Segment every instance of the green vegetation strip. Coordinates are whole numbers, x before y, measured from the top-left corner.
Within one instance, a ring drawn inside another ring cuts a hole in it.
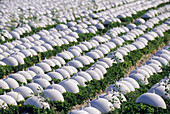
[[[80,42],[85,41],[83,40],[89,41],[92,37],[96,36],[96,34],[88,33],[84,34],[79,34],[80,39],[79,37],[78,42],[72,42],[67,45],[65,44],[60,47],[59,46],[55,46],[54,45],[53,50],[49,50],[45,52],[38,52],[38,54],[39,55],[35,56],[29,57],[31,56],[24,58],[24,60],[25,64],[20,64],[17,66],[16,66],[4,65],[6,66],[0,65],[0,78],[5,78],[3,77],[12,73],[16,73],[15,72],[23,70],[24,69],[25,71],[27,67],[28,68],[32,66],[32,65],[37,63],[46,58],[48,59],[49,58],[56,55],[56,54],[61,52],[61,50],[62,52],[64,48],[66,50],[70,47],[74,45],[76,45]],[[102,32],[99,34],[103,34]]]
[[[151,52],[161,44],[164,42],[166,43],[170,37],[170,31],[165,32],[165,36],[161,38],[156,38],[156,40],[149,42],[148,46],[141,50],[136,50],[132,52],[129,53],[128,56],[124,57],[125,61],[124,63],[113,64],[113,65],[111,68],[107,69],[107,74],[106,74],[104,79],[98,81],[96,80],[92,80],[92,81],[87,83],[87,87],[85,87],[79,86],[79,88],[80,92],[76,94],[70,93],[68,92],[64,93],[65,102],[49,102],[51,107],[51,109],[40,109],[33,106],[25,105],[23,105],[23,102],[19,103],[18,102],[19,106],[10,106],[6,108],[8,109],[1,109],[1,111],[0,112],[5,113],[20,113],[25,112],[36,113],[55,113],[55,111],[66,112],[71,109],[71,107],[76,105],[79,104],[83,104],[85,99],[86,100],[90,98],[93,99],[96,95],[98,93],[102,90],[104,91],[106,89],[107,85],[114,83],[114,80],[118,80],[119,78],[124,76],[125,72],[124,72],[126,68],[128,68],[133,65],[141,58],[143,54],[147,54],[147,53]],[[39,58],[34,58],[36,62],[37,60],[38,62]],[[28,64],[34,63],[35,62],[29,61]],[[2,90],[3,89],[0,89],[0,93]],[[7,92],[10,90],[6,90]],[[3,69],[4,71],[6,70],[4,69]],[[22,67],[21,70],[23,69]],[[31,58],[30,56],[29,58]],[[136,56],[137,55],[139,56]]]
[[[139,89],[135,89],[135,91],[125,94],[125,96],[127,100],[126,102],[121,103],[121,107],[120,109],[116,109],[113,111],[111,111],[107,114],[121,114],[119,113],[124,114],[128,114],[126,113],[131,114],[141,113],[148,114],[150,113],[154,114],[152,113],[161,114],[169,114],[170,112],[168,109],[165,109],[149,105],[141,103],[135,103],[138,97],[142,94],[147,92],[152,86],[158,82],[163,78],[166,76],[169,76],[170,72],[170,67],[168,66],[164,66],[162,67],[162,71],[163,72],[154,74],[149,78],[148,79],[149,84],[147,85],[140,84],[140,88]],[[166,99],[164,100],[168,106],[169,104],[170,106],[170,99]],[[169,63],[170,65],[170,62]]]
[[[130,52],[127,56],[124,57],[125,61],[124,63],[119,63],[115,64],[114,62],[113,66],[108,69],[107,68],[107,73],[102,80],[93,80],[89,82],[88,82],[86,87],[79,86],[79,93],[73,93],[67,92],[63,94],[65,101],[63,102],[53,102],[49,101],[49,102],[51,105],[51,106],[55,107],[57,111],[65,113],[71,109],[72,107],[73,106],[83,104],[85,100],[89,99],[90,97],[91,99],[95,98],[96,94],[101,92],[100,91],[100,90],[104,91],[108,85],[114,83],[114,80],[117,80],[124,76],[125,72],[125,69],[129,68],[130,66],[134,66],[138,60],[142,58],[143,54],[146,54],[154,51],[154,49],[158,48],[158,46],[164,42],[167,42],[167,36],[165,33],[165,36],[160,38],[155,38],[155,40],[151,41],[149,41],[147,46],[143,49]],[[170,32],[170,31],[165,32],[167,33]]]
[[[76,45],[80,42],[85,41],[85,40],[88,41],[93,37],[97,35],[101,35],[100,36],[104,34],[108,30],[114,27],[116,27],[125,26],[131,22],[133,22],[133,17],[135,18],[136,17],[141,17],[145,12],[150,10],[154,8],[152,8],[150,8],[150,9],[138,12],[136,13],[138,14],[132,15],[132,17],[126,17],[131,19],[129,20],[130,19],[125,19],[123,23],[116,22],[107,24],[106,26],[105,24],[105,29],[99,30],[95,33],[97,34],[88,33],[84,34],[79,34],[79,37],[78,42],[74,42],[70,43],[67,45],[62,45],[61,47],[57,46],[55,46],[54,45],[53,50],[49,50],[45,52],[38,52],[38,56],[34,56],[30,57],[31,56],[24,58],[24,60],[25,64],[18,64],[20,65],[16,66],[4,65],[6,66],[0,65],[0,77],[1,79],[5,77],[4,76],[20,71],[24,69],[25,70],[30,67],[34,64],[35,64],[46,58],[48,59],[49,58],[56,55],[56,54],[61,52],[64,48],[66,50],[71,46]],[[153,9],[155,9],[161,7],[169,3],[168,1],[168,3],[164,3],[159,5],[159,6]],[[58,68],[58,66],[54,67],[57,68]],[[149,28],[148,30],[150,30]]]
[[[115,80],[119,80],[122,77],[124,77],[125,71],[125,69],[130,68],[128,67],[136,65],[136,62],[141,59],[141,57],[145,54],[152,53],[156,48],[157,50],[158,46],[168,42],[168,38],[170,38],[170,30],[164,33],[164,37],[155,38],[155,40],[151,41],[149,41],[147,46],[143,49],[139,50],[140,49],[131,52],[126,56],[124,56],[125,62],[123,63],[116,63],[118,64],[113,63],[113,66],[107,69],[107,74],[105,74],[104,79],[100,80],[93,80],[89,82],[85,83],[88,85],[85,87],[79,86],[79,93],[73,93],[67,92],[63,94],[65,100],[64,102],[54,101],[48,101],[51,107],[50,108],[52,109],[40,109],[33,106],[29,106],[23,105],[23,101],[21,104],[20,102],[18,106],[10,106],[6,109],[1,109],[1,111],[3,114],[12,113],[20,113],[24,112],[35,113],[56,113],[56,111],[63,113],[67,113],[73,106],[83,104],[85,100],[92,99],[94,99],[98,93],[100,93],[101,89],[103,91],[105,91],[106,87],[111,84],[115,82]]]
[[[56,54],[61,52],[64,48],[66,50],[70,47],[74,45],[76,45],[80,43],[81,42],[86,41],[84,40],[88,41],[93,37],[99,35],[101,36],[102,35],[108,30],[114,27],[120,26],[121,24],[117,22],[113,22],[115,23],[109,23],[106,27],[106,28],[102,30],[99,30],[95,33],[97,34],[87,33],[83,34],[79,34],[78,42],[72,42],[67,45],[65,44],[60,47],[58,46],[53,46],[53,50],[49,50],[45,52],[38,52],[38,56],[34,56],[30,57],[31,56],[24,58],[24,60],[25,64],[20,64],[17,66],[6,65],[4,66],[5,65],[0,65],[0,78],[5,78],[3,77],[12,73],[14,73],[18,71],[20,71],[24,69],[25,70],[30,67],[34,64],[35,64],[46,58],[48,59],[49,58],[56,55]]]
[[[52,28],[54,28],[59,24],[63,24],[65,23],[61,23],[57,21],[56,22],[56,24],[52,25],[46,25],[46,27],[35,28],[31,27],[32,32],[31,30],[31,32],[27,32],[20,36],[22,38],[27,37],[25,36],[30,36],[36,33],[41,31],[42,30],[48,30]],[[147,9],[147,10],[140,11],[140,13],[134,14],[133,13],[132,17],[128,17],[124,19],[122,17],[121,21],[124,22],[128,22],[128,24],[134,20],[132,19],[136,19],[142,16],[145,12],[149,10],[154,9],[161,7],[163,7],[165,5],[170,3],[170,2],[166,2],[168,3],[163,3],[159,5],[155,8],[154,7],[152,8]],[[17,39],[14,38],[10,39],[9,39],[4,36],[5,37],[5,41],[4,41],[0,39],[0,44],[2,44],[7,42],[11,42]],[[79,18],[76,18],[75,21],[80,19],[83,18],[83,17]],[[98,12],[104,11],[105,10],[102,10]],[[68,19],[67,22],[69,22]],[[1,29],[0,32],[2,32]],[[55,21],[56,19],[53,20]],[[3,37],[3,32],[2,35]]]

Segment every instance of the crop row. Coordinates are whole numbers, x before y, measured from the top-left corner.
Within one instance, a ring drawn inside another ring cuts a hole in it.
[[[60,47],[59,46],[55,46],[54,45],[53,50],[48,50],[50,51],[38,53],[38,56],[28,57],[27,56],[24,60],[25,64],[21,65],[23,64],[19,64],[18,66],[12,66],[8,65],[4,66],[0,66],[1,72],[1,76],[4,76],[10,74],[10,73],[19,71],[27,68],[33,65],[34,64],[38,63],[39,61],[45,58],[48,58],[55,55],[60,52],[64,49],[68,49],[71,46],[75,44],[79,44],[75,42],[69,44],[68,45],[64,45]],[[96,35],[91,33],[87,33],[85,34],[79,34],[80,39],[79,37],[78,41],[81,42],[85,40],[87,41],[91,38],[95,36]],[[101,35],[107,31],[108,29],[114,27],[122,25],[119,23],[110,23],[108,27],[105,28],[107,29],[101,30],[102,32],[99,31],[100,36]],[[135,15],[138,15],[142,16],[144,13],[139,12],[139,14],[138,13]]]
[[[105,93],[101,95],[97,98],[91,101],[86,108],[81,108],[80,110],[74,110],[70,112],[73,113],[84,113],[89,110],[85,109],[91,106],[94,111],[93,107],[97,109],[101,112],[104,113],[140,113],[145,110],[146,113],[157,113],[158,110],[162,112],[163,113],[167,113],[169,109],[161,109],[151,106],[146,106],[151,108],[147,109],[145,108],[147,107],[139,107],[137,106],[142,106],[144,105],[132,104],[136,101],[137,102],[141,102],[148,103],[152,105],[157,106],[164,108],[166,108],[164,102],[161,97],[159,99],[158,95],[162,95],[165,99],[166,97],[167,104],[168,106],[169,98],[169,92],[168,88],[164,83],[169,83],[167,82],[159,82],[161,83],[160,87],[157,83],[150,91],[149,89],[157,82],[162,78],[169,75],[168,57],[169,53],[167,48],[169,48],[169,43],[165,48],[165,49],[158,51],[155,56],[149,59],[144,66],[142,66],[136,69],[130,73],[129,78],[128,77],[124,78],[122,78],[118,81],[115,82],[108,87]],[[141,94],[147,91],[148,91],[148,90],[151,92],[155,90],[157,95],[153,94],[155,93],[150,93],[142,95]],[[163,57],[159,56],[163,54],[167,55],[162,58]],[[160,100],[159,101],[159,102],[153,98],[154,97]],[[120,107],[122,103],[123,101],[123,105]],[[148,70],[143,70],[146,68]],[[109,112],[108,112],[109,110],[113,110]],[[167,88],[167,91],[164,89]],[[165,88],[161,87],[165,86]],[[138,80],[139,84],[137,82]],[[125,97],[123,95],[124,93]],[[157,66],[160,65],[162,66]],[[158,68],[161,67],[163,68]],[[157,87],[157,92],[156,90]],[[143,97],[146,96],[148,97]],[[139,97],[138,99],[136,98]],[[142,109],[137,109],[140,108]]]
[[[124,75],[125,68],[127,68],[132,65],[136,65],[134,64],[138,61],[137,60],[141,58],[143,54],[143,52],[145,52],[145,54],[151,52],[161,44],[165,41],[167,41],[167,36],[168,32],[166,32],[164,37],[160,38],[156,38],[155,40],[151,41],[149,41],[147,46],[144,49],[138,50],[133,51],[128,54],[128,56],[126,56],[125,62],[121,63],[113,64],[113,66],[108,69],[107,70],[107,74],[103,77],[105,78],[98,81],[96,80],[92,80],[90,83],[89,81],[86,87],[79,86],[79,93],[75,93],[77,94],[67,92],[63,94],[65,101],[63,102],[50,102],[51,105],[49,106],[52,106],[56,108],[56,110],[60,111],[64,111],[66,112],[71,109],[71,107],[76,105],[78,104],[82,104],[84,100],[95,97],[97,92],[98,92],[101,90],[105,90],[108,84],[109,83],[113,83],[116,78],[118,80],[119,78],[124,76]],[[32,107],[30,106],[22,108],[22,106],[18,108],[21,110],[20,111],[23,111],[23,108],[25,111],[29,111]],[[38,108],[35,108],[31,111],[35,111]],[[15,106],[10,106],[14,109]],[[39,111],[42,109],[38,109]],[[49,110],[45,109],[48,111],[51,111]],[[148,51],[144,51],[145,50],[146,50]],[[135,59],[134,57],[135,55]],[[114,78],[113,76],[114,74]],[[11,107],[10,109],[12,109]],[[139,56],[136,56],[137,55]],[[132,61],[129,61],[130,60]]]

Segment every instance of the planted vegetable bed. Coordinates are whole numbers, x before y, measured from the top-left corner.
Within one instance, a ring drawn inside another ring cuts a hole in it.
[[[170,26],[169,0],[154,0],[150,1],[146,0],[128,0],[112,1],[108,0],[104,1],[100,0],[96,1],[87,0],[83,1],[78,0],[73,2],[69,0],[63,2],[58,0],[48,1],[40,0],[10,1],[1,0],[0,5],[0,54],[0,113],[65,113],[72,114],[115,113],[140,113],[144,112],[149,113],[169,113],[169,98],[165,95],[159,93],[157,85],[166,84],[165,89],[166,94],[169,94],[169,79],[163,77],[169,76],[169,66],[170,54],[169,52]],[[135,67],[136,63],[147,54],[151,55],[163,45],[167,45],[161,50],[160,50],[142,66],[136,69],[129,74],[129,78],[124,78],[130,67]],[[154,101],[149,105],[149,96],[147,101],[141,99],[149,94],[161,99],[160,104]],[[84,107],[87,103],[88,105]],[[157,103],[156,105],[153,102]]]

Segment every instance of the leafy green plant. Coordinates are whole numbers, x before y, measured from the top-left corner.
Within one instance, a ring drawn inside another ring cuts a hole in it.
[[[114,83],[114,80],[117,80],[124,76],[125,72],[125,69],[133,65],[141,58],[143,54],[146,54],[153,51],[153,49],[157,47],[158,45],[159,44],[163,42],[167,42],[169,37],[166,37],[168,34],[166,31],[165,35],[166,36],[162,38],[158,38],[154,41],[148,44],[148,46],[141,50],[131,52],[126,56],[124,57],[125,61],[125,63],[116,63],[118,64],[113,63],[113,66],[107,69],[107,74],[104,75],[104,79],[100,80],[93,80],[89,82],[85,83],[88,85],[85,87],[79,86],[79,93],[73,93],[67,92],[63,94],[65,101],[63,102],[59,102],[49,101],[50,106],[54,107],[56,111],[63,113],[67,113],[72,107],[73,106],[84,103],[84,101],[90,98],[91,99],[95,98],[96,94],[100,93],[101,89],[103,91],[106,89],[107,85]],[[117,110],[116,108],[115,112],[108,112],[111,113],[126,113],[130,112],[135,113],[135,112],[140,113],[146,112],[151,113],[169,113],[167,112],[169,111],[158,108],[142,104],[136,104],[133,102],[132,104],[128,104],[122,103],[122,107],[126,107],[122,110]],[[54,113],[53,108],[52,110],[46,109],[40,109],[33,106],[27,105],[22,105],[18,106],[10,106],[6,108],[8,109],[1,109],[0,112],[4,114],[12,113],[16,114],[26,112],[33,113]],[[32,58],[30,57],[26,58],[26,65],[22,67],[26,68],[30,66],[39,61],[39,57],[36,56]],[[10,66],[0,66],[0,71],[2,71],[3,76],[12,72],[13,72],[13,68]],[[89,34],[90,37],[84,36],[82,34],[80,41],[84,41],[84,39],[88,38],[93,37],[93,34]],[[116,24],[112,23],[112,25],[107,25],[106,27],[108,28],[116,26]],[[139,94],[141,92],[145,92],[148,88],[143,88],[143,90],[138,90]],[[137,98],[137,95],[132,95],[132,93],[128,93],[130,94],[135,98]],[[49,55],[45,54],[42,54],[42,58]],[[56,54],[58,50],[61,50],[56,47],[56,51],[54,51]],[[103,33],[102,29],[98,34],[102,34]],[[132,98],[128,100],[131,101],[135,101]],[[133,112],[132,107],[135,107]],[[121,25],[122,24],[118,23],[117,24],[121,26]],[[152,81],[154,80],[150,79],[148,80]],[[51,54],[52,52],[48,52]],[[33,30],[36,31],[38,30]],[[162,39],[164,40],[159,40]],[[67,47],[62,47],[65,48]],[[168,70],[170,69],[165,69]]]
[[[135,103],[138,97],[142,94],[147,92],[152,86],[158,82],[163,78],[166,76],[169,76],[170,71],[170,67],[168,66],[164,66],[163,64],[162,71],[163,72],[154,74],[148,78],[148,80],[149,84],[147,85],[140,84],[140,88],[136,89],[135,90],[135,91],[125,94],[125,96],[127,100],[127,102],[123,102],[120,109],[117,109],[113,111],[108,112],[111,114],[112,113],[142,113],[140,112],[149,113],[161,113],[161,112],[163,113],[168,112],[169,114],[169,110],[168,109],[164,109],[160,108],[145,104],[139,103]],[[168,106],[170,101],[166,99],[165,101]]]

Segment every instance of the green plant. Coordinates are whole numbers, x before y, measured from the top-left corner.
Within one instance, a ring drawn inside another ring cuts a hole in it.
[[[158,82],[163,78],[166,76],[169,76],[170,71],[170,67],[168,66],[164,66],[163,64],[162,71],[163,72],[154,74],[148,78],[148,80],[149,84],[147,85],[140,84],[140,88],[136,89],[135,90],[135,91],[125,94],[125,96],[127,100],[127,101],[122,103],[120,109],[115,109],[114,111],[110,111],[109,114],[114,113],[143,113],[141,112],[146,113],[169,113],[169,110],[168,109],[164,109],[149,105],[140,103],[135,103],[138,97],[142,94],[147,92],[152,86]],[[170,101],[166,99],[165,101],[168,106]]]

